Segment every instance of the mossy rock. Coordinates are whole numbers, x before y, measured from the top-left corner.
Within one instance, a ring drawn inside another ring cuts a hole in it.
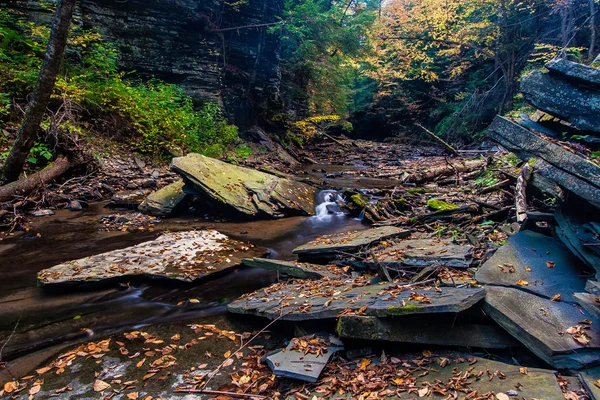
[[[427,207],[432,210],[436,211],[451,210],[456,209],[459,207],[457,205],[453,204],[440,200],[431,199],[427,201]]]

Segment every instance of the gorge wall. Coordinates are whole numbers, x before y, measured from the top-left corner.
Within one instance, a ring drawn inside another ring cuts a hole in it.
[[[268,32],[268,27],[258,25],[276,22],[283,9],[283,0],[243,0],[228,2],[221,0],[80,0],[75,23],[82,24],[84,28],[98,27],[105,40],[115,43],[119,51],[119,65],[125,71],[134,71],[137,76],[146,79],[153,77],[182,86],[196,100],[217,102],[222,105],[233,122],[242,127],[250,126],[260,122],[265,110],[276,104],[281,104],[281,74],[279,66],[279,37]],[[22,8],[34,18],[51,18],[51,13],[38,0],[8,2],[11,7]]]

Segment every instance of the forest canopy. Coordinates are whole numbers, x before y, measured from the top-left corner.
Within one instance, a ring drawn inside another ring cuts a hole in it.
[[[392,126],[391,133],[399,134],[410,130],[415,121],[424,121],[452,141],[468,141],[486,127],[496,113],[505,113],[521,106],[521,101],[517,94],[519,77],[527,70],[540,67],[547,61],[562,53],[577,61],[592,60],[596,55],[596,20],[597,6],[594,0],[408,0],[372,1],[348,0],[343,1],[304,0],[286,3],[287,11],[282,38],[288,67],[302,73],[307,82],[311,111],[315,113],[330,113],[348,116],[359,111]]]

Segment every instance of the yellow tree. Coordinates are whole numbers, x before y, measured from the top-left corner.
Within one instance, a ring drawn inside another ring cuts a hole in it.
[[[375,66],[369,74],[384,86],[396,84],[398,80],[419,79],[426,81],[458,78],[475,63],[488,60],[494,62],[500,79],[504,81],[505,92],[501,104],[501,110],[510,107],[515,82],[517,49],[523,40],[531,40],[530,36],[523,36],[520,22],[532,16],[534,0],[392,0],[382,11],[382,16],[373,31],[372,38],[374,49],[369,61]]]

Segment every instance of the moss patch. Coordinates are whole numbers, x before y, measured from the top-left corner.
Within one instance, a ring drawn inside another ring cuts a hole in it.
[[[366,200],[362,198],[363,197],[359,194],[355,194],[350,197],[350,201],[355,205],[360,208],[365,208],[367,204]]]
[[[436,211],[447,210],[457,209],[458,207],[457,205],[445,202],[446,201],[438,200],[431,199],[427,201],[427,207],[432,210]]]
[[[402,315],[411,313],[418,313],[422,311],[423,309],[424,308],[414,304],[408,304],[406,305],[401,307],[397,306],[391,306],[386,309],[385,312],[386,315]]]
[[[407,192],[411,194],[423,194],[430,193],[431,191],[431,190],[423,188],[412,188],[407,190]]]

